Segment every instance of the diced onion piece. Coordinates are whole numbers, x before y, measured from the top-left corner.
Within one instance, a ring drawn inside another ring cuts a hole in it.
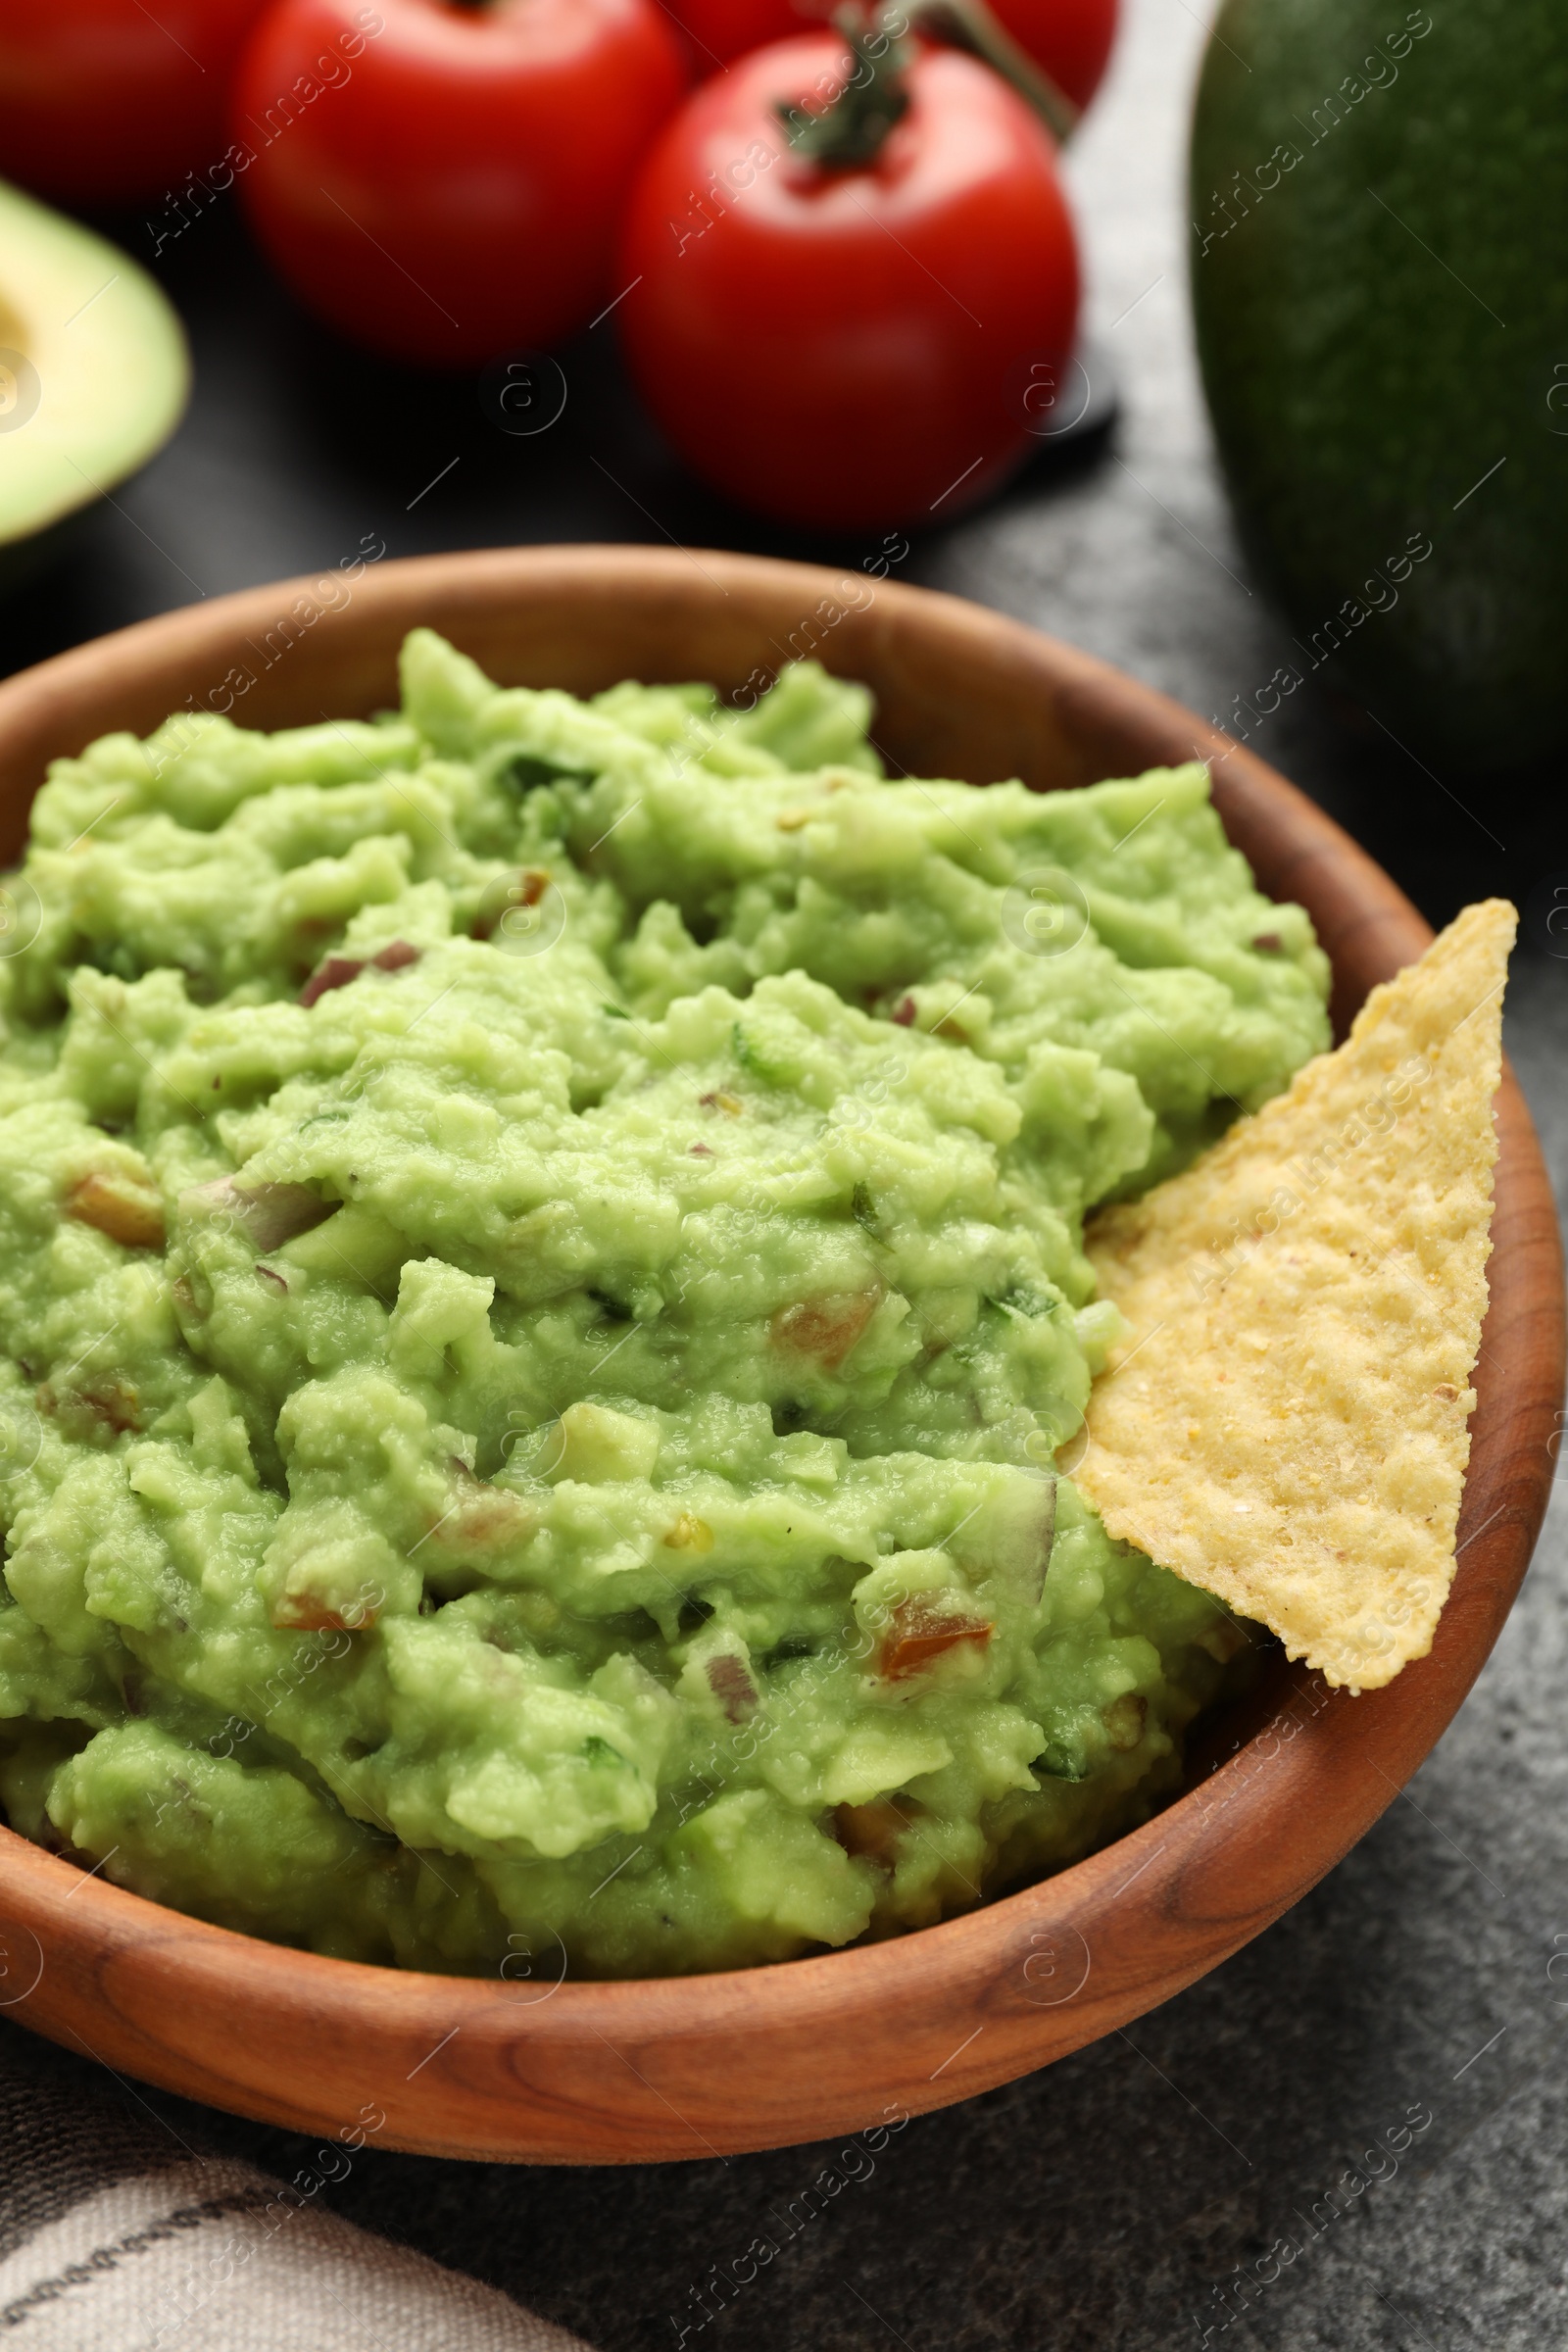
[[[1017,1480],[993,1520],[987,1546],[989,1564],[1030,1607],[1040,1602],[1054,1546],[1056,1512],[1056,1477],[1046,1472]]]
[[[708,1659],[706,1669],[708,1682],[729,1721],[737,1725],[755,1711],[759,1703],[759,1694],[743,1660],[733,1652],[724,1652]]]
[[[342,1204],[325,1200],[304,1184],[266,1181],[247,1186],[238,1185],[229,1177],[223,1177],[180,1195],[180,1206],[184,1211],[217,1219],[228,1218],[263,1255],[269,1254],[288,1241],[325,1221]]]

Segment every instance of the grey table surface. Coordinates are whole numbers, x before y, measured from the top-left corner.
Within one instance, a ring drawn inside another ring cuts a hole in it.
[[[1521,1599],[1459,1720],[1373,1832],[1314,1894],[1226,1966],[1133,2028],[1008,2088],[907,2126],[876,2156],[825,2146],[664,2168],[514,2171],[367,2152],[335,2193],[339,2211],[503,2286],[612,2352],[692,2343],[868,2352],[892,2339],[913,2352],[1237,2345],[1532,2352],[1568,2339],[1565,2022],[1568,2018],[1568,1472]],[[334,562],[373,532],[396,554],[513,540],[643,539],[813,553],[704,496],[637,417],[602,329],[564,356],[571,395],[560,426],[533,441],[505,438],[486,420],[473,384],[432,384],[359,361],[306,322],[256,264],[232,216],[220,207],[164,249],[157,264],[192,328],[199,392],[181,435],[140,480],[93,517],[69,563],[0,612],[8,668],[150,611]],[[1122,416],[1107,440],[1038,465],[997,504],[911,548],[901,576],[966,594],[1074,640],[1220,720],[1285,659],[1287,635],[1250,584],[1215,471],[1189,340],[1181,182],[1185,122],[1204,28],[1185,0],[1132,0],[1113,75],[1070,158],[1090,267],[1090,325],[1121,384]],[[1549,954],[1539,909],[1568,858],[1554,773],[1476,788],[1355,736],[1310,689],[1290,700],[1252,742],[1360,837],[1437,922],[1485,891],[1505,890],[1528,911],[1509,1000],[1508,1039],[1561,1189],[1568,1179],[1568,964]],[[291,2172],[310,2144],[127,2085],[114,2092],[162,2143],[225,2149]],[[2,2027],[7,2056],[36,2068],[43,2099],[99,2097],[103,2077]],[[718,2280],[759,2235],[779,2250],[744,2288]],[[142,222],[115,230],[148,255]],[[826,2171],[835,2189],[802,2202]]]

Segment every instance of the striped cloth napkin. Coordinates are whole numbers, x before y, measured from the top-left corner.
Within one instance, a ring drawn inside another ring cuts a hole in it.
[[[321,2176],[307,2171],[293,2186],[226,2158],[205,2158],[134,2120],[115,2098],[51,2064],[52,2054],[11,2026],[0,2027],[0,2343],[24,2352],[588,2352],[579,2338],[525,2310],[492,2287],[346,2223],[324,2208],[321,2191],[353,2161],[353,2137],[322,2150]]]

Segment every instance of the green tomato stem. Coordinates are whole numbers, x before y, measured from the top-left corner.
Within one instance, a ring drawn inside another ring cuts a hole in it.
[[[1080,120],[1080,110],[1001,24],[986,0],[887,0],[887,4],[870,10],[850,4],[840,8],[831,21],[849,45],[851,70],[840,92],[817,112],[782,103],[775,110],[797,154],[825,171],[862,170],[875,163],[890,132],[907,111],[909,100],[905,77],[911,54],[905,33],[921,32],[979,57],[1022,97],[1059,143],[1068,140]]]
[[[797,155],[826,171],[860,170],[876,162],[888,134],[906,112],[910,101],[903,74],[910,58],[907,44],[898,38],[881,12],[864,17],[858,9],[847,6],[837,11],[832,22],[849,45],[852,69],[839,93],[817,112],[781,103],[774,109]]]
[[[996,71],[1038,115],[1059,144],[1069,140],[1081,118],[1081,110],[1004,27],[985,0],[908,0],[904,12],[911,30],[926,32],[979,57]]]

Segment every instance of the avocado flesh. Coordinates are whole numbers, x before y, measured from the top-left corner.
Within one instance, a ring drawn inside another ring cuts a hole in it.
[[[1201,73],[1191,152],[1192,279],[1200,360],[1225,471],[1250,558],[1288,614],[1300,651],[1297,668],[1358,703],[1422,759],[1440,767],[1496,767],[1544,753],[1568,734],[1568,52],[1557,0],[1493,0],[1486,9],[1408,10],[1394,0],[1225,0]],[[1410,541],[1432,554],[1392,579]]]
[[[189,363],[183,333],[173,310],[146,273],[120,249],[0,180],[0,552],[30,539],[123,480],[163,445],[180,418],[189,389]]]

